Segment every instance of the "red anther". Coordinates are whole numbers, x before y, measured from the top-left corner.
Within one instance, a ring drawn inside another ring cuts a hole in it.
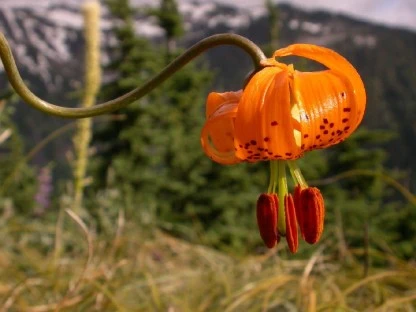
[[[300,198],[300,203],[297,207],[296,205],[297,213],[300,216],[298,222],[302,236],[307,243],[314,244],[319,240],[321,235],[323,231],[325,211],[324,202],[322,195],[318,188],[313,187],[309,187],[302,190]]]
[[[275,194],[268,194],[262,193],[259,197],[257,201],[257,222],[260,234],[265,244],[268,248],[272,248],[276,245],[277,241],[277,221],[278,213],[277,215],[278,199]]]
[[[289,194],[285,196],[285,206],[286,238],[289,249],[293,254],[297,252],[298,248],[298,236],[297,223],[294,202],[291,194]]]
[[[301,196],[302,188],[299,184],[295,186],[293,198],[294,202],[295,209],[297,221],[300,226],[301,222],[302,217],[301,213],[301,209],[299,209],[301,202]]]

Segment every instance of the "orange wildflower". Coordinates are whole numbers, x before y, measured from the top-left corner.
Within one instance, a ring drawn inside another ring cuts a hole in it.
[[[252,77],[243,91],[209,94],[206,111],[207,119],[201,134],[201,144],[206,154],[215,161],[221,164],[233,164],[244,161],[253,162],[268,160],[271,164],[271,174],[269,188],[267,194],[271,196],[278,190],[276,242],[282,236],[286,236],[290,251],[297,252],[297,223],[300,228],[302,237],[309,243],[316,243],[322,234],[325,210],[322,196],[317,188],[309,188],[294,160],[300,157],[307,151],[328,147],[344,140],[357,128],[363,117],[366,104],[366,96],[363,82],[354,67],[343,57],[330,49],[308,44],[295,44],[274,52],[273,57],[260,62],[263,68]],[[302,72],[295,70],[293,66],[278,62],[277,58],[291,55],[308,58],[324,65],[327,69],[315,72]],[[259,197],[258,210],[261,216],[258,222],[260,232],[268,247],[273,246],[270,227],[275,221],[266,221],[266,215],[274,216],[272,212],[261,214],[267,206]],[[288,195],[286,176],[286,164],[296,184],[294,197]]]

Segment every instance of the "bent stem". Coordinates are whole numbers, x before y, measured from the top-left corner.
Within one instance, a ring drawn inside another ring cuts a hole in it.
[[[10,47],[3,33],[0,33],[0,56],[10,83],[18,95],[31,106],[48,114],[68,118],[80,118],[91,117],[112,112],[125,106],[139,99],[154,89],[192,60],[207,50],[222,45],[230,45],[238,47],[244,50],[251,57],[256,71],[261,68],[260,61],[266,58],[261,49],[251,41],[244,37],[234,34],[219,34],[208,37],[200,41],[191,47],[165,67],[161,72],[141,86],[117,98],[101,104],[94,105],[93,107],[73,108],[64,107],[46,102],[38,97],[30,91],[23,81],[18,70]]]

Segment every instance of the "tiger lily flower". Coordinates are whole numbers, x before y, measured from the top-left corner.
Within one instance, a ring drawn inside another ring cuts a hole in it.
[[[257,221],[261,237],[269,248],[274,247],[281,237],[286,237],[290,252],[295,253],[298,247],[298,225],[302,238],[312,245],[319,240],[323,230],[325,210],[323,198],[318,188],[308,186],[295,160],[303,156],[305,152],[328,147],[343,141],[357,128],[363,117],[366,104],[366,95],[363,83],[355,68],[343,57],[330,49],[308,44],[295,44],[275,51],[272,57],[261,62],[262,68],[250,80],[243,91],[208,94],[206,109],[206,121],[201,134],[201,143],[205,153],[214,161],[226,165],[246,162],[269,161],[271,169],[269,186],[267,193],[261,194],[257,202]],[[302,72],[295,70],[293,65],[281,64],[277,58],[291,55],[307,58],[324,65],[327,69],[315,72]],[[286,174],[287,167],[295,183],[295,189],[293,195],[288,192]]]

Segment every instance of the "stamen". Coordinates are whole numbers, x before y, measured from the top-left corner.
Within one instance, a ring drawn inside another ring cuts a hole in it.
[[[299,217],[298,221],[301,233],[305,241],[311,244],[315,244],[319,240],[321,235],[323,231],[324,223],[325,210],[323,198],[318,188],[313,187],[309,187],[301,191],[300,202],[299,206],[294,205],[298,212]]]
[[[302,174],[300,169],[294,160],[287,161],[291,176],[295,183],[295,185],[299,185],[303,188],[307,188],[308,186]]]
[[[285,165],[286,161],[279,161],[281,160],[277,161],[278,165],[278,196],[279,200],[278,213],[278,232],[280,236],[285,236],[286,234],[286,224],[285,219],[286,221],[285,212],[285,197],[288,193],[287,181],[286,174],[286,170]]]
[[[299,184],[295,186],[294,193],[294,203],[297,221],[299,225],[303,222],[302,219],[302,209],[300,208],[301,202],[301,196],[302,188]]]
[[[286,239],[289,249],[292,253],[296,253],[298,248],[298,236],[297,223],[294,204],[293,199],[291,194],[289,194],[285,196],[285,201],[286,223]]]
[[[268,190],[268,194],[272,194],[276,193],[276,189],[278,177],[278,162],[276,161],[270,161],[270,176]]]
[[[258,199],[257,204],[257,208],[256,212],[257,216],[257,221],[260,234],[265,244],[268,248],[272,248],[276,245],[277,239],[277,232],[276,228],[278,215],[277,216],[278,199],[275,194],[261,194]]]

